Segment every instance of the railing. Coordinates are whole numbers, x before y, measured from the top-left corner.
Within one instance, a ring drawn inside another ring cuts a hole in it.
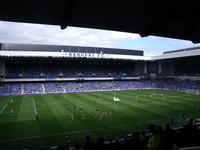
[[[6,79],[2,79],[1,82],[12,82],[10,83],[15,82],[46,82],[61,81],[105,81],[120,80],[138,80],[141,78],[138,76],[134,77],[117,77],[119,78],[113,77],[93,77],[87,78],[87,77],[71,78],[22,78]]]
[[[200,150],[200,146],[196,146],[198,147],[191,147],[179,148],[179,150]]]

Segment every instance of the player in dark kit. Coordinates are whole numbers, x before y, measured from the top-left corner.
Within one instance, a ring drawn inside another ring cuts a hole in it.
[[[37,113],[36,116],[36,120],[40,119],[39,118]]]

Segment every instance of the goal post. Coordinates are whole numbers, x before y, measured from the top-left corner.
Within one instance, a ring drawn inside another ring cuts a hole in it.
[[[185,93],[189,94],[200,95],[200,90],[195,90],[187,89],[186,88]]]
[[[113,101],[120,101],[119,97],[116,96],[116,93],[113,89],[114,94],[113,97]]]

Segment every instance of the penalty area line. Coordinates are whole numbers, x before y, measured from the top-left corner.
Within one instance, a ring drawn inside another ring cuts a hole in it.
[[[7,123],[12,122],[16,122],[29,121],[36,121],[32,119],[22,119],[20,120],[10,120],[0,121],[0,123]]]
[[[5,104],[1,111],[0,110],[0,114],[3,113],[3,112],[7,106],[9,104]]]
[[[37,115],[37,111],[34,99],[33,97],[33,103],[35,115]]]

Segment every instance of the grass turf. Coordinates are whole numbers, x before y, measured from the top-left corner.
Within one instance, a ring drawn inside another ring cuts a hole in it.
[[[185,123],[185,119],[182,118],[182,114],[185,114],[185,117],[200,117],[200,97],[195,95],[158,90],[138,90],[134,91],[118,91],[115,96],[119,97],[120,101],[113,101],[113,92],[82,93],[72,94],[38,95],[40,96],[20,96],[0,97],[0,148],[7,149],[15,149],[15,150],[24,148],[33,149],[39,149],[39,147],[43,145],[49,146],[61,145],[65,143],[74,144],[75,141],[84,141],[86,135],[90,135],[94,140],[101,135],[107,139],[114,137],[123,137],[136,130],[144,130],[150,124],[158,124],[163,125],[169,122],[171,118],[174,118],[174,122],[173,126],[181,126]],[[96,117],[97,109],[107,115],[99,119]],[[84,117],[80,114],[84,114],[85,119],[81,119]],[[38,114],[38,119],[36,118],[36,114]]]

